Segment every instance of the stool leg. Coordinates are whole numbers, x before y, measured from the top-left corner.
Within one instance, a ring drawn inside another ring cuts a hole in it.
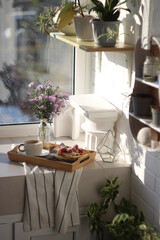
[[[85,148],[88,149],[88,146],[89,136],[88,132],[85,132]]]
[[[88,149],[91,150],[92,146],[92,134],[88,133],[90,134],[88,134],[89,136]]]
[[[97,136],[93,134],[92,133],[91,142],[91,146],[90,150],[96,151],[97,143]]]
[[[97,138],[98,140],[97,136],[94,136],[94,140],[95,138],[94,143],[94,151],[98,150],[97,149],[97,142],[98,142]]]

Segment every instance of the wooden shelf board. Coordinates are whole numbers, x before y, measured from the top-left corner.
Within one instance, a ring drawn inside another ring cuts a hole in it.
[[[146,81],[142,78],[137,77],[134,79],[137,79],[135,80],[143,83],[147,85],[155,88],[159,88],[159,84],[152,82],[148,82]]]
[[[142,123],[143,123],[153,129],[157,131],[158,132],[160,132],[160,127],[157,127],[152,124],[152,119],[150,118],[141,118],[137,116],[136,116],[132,113],[130,111],[129,115],[134,118],[141,122]]]
[[[103,47],[98,45],[93,42],[89,42],[79,41],[76,39],[76,36],[70,36],[64,35],[60,33],[50,33],[50,36],[62,41],[73,46],[78,48],[87,52],[100,52],[104,51],[111,52],[119,52],[130,51],[134,51],[134,46],[132,45],[127,44],[120,42],[117,43],[115,47]]]

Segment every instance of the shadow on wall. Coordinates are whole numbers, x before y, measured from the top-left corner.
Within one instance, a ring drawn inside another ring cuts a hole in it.
[[[143,212],[146,219],[149,223],[155,226],[158,231],[160,231],[160,221],[159,223],[160,215],[159,216],[160,199],[160,152],[152,151],[152,150],[141,145],[134,139],[130,130],[128,119],[127,119],[124,114],[118,119],[118,121],[115,128],[119,130],[121,125],[125,126],[121,132],[117,131],[117,136],[121,142],[123,142],[123,149],[127,156],[127,153],[131,157],[132,163],[132,171],[131,180],[132,178],[131,197],[133,203],[137,205],[139,209]],[[120,140],[125,134],[125,142]],[[125,152],[125,148],[127,151]]]
[[[141,10],[142,10],[141,5],[141,1],[139,0],[131,0],[133,1],[129,1],[126,3],[127,9],[128,7],[131,11],[131,14],[126,14],[126,15],[124,18],[122,14],[122,18],[121,20],[123,24],[123,28],[122,33],[124,33],[120,38],[122,37],[123,38],[125,42],[135,45],[137,40],[140,36],[141,32],[142,19],[142,15]]]
[[[131,161],[133,168],[135,164],[137,167],[141,167],[143,164],[144,153],[143,148],[133,137],[133,135],[130,128],[130,123],[128,119],[128,117],[123,111],[122,113],[119,117],[115,127],[116,127],[117,139],[119,143],[124,155],[127,162]],[[125,106],[125,108],[127,107],[129,106]]]
[[[159,179],[160,173],[160,154],[155,151],[150,151],[149,149],[145,151],[144,161],[145,163],[143,168],[139,168],[139,172],[138,172],[134,175],[132,175],[132,201],[138,206],[139,210],[143,211],[144,215],[148,222],[154,226],[159,233],[160,231],[160,215],[159,211],[160,205],[160,177]]]
[[[140,144],[134,139],[132,135],[127,117],[123,114],[118,120],[116,125],[117,133],[117,137],[123,148],[124,152],[131,157],[132,163],[132,171],[131,180],[132,178],[131,197],[133,203],[137,205],[139,209],[143,212],[146,219],[149,223],[155,226],[158,231],[160,231],[160,215],[159,211],[160,205],[160,151],[154,151]],[[121,138],[125,135],[125,140]]]

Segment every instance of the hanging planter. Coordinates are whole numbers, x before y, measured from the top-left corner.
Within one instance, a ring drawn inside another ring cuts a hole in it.
[[[151,106],[152,117],[152,121],[153,125],[160,127],[160,106]]]

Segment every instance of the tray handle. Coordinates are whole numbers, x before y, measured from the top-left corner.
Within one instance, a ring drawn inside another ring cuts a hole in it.
[[[82,160],[85,160],[89,158],[89,155],[87,154],[85,154],[79,158],[77,158],[79,159],[75,162],[78,163],[82,162]]]

